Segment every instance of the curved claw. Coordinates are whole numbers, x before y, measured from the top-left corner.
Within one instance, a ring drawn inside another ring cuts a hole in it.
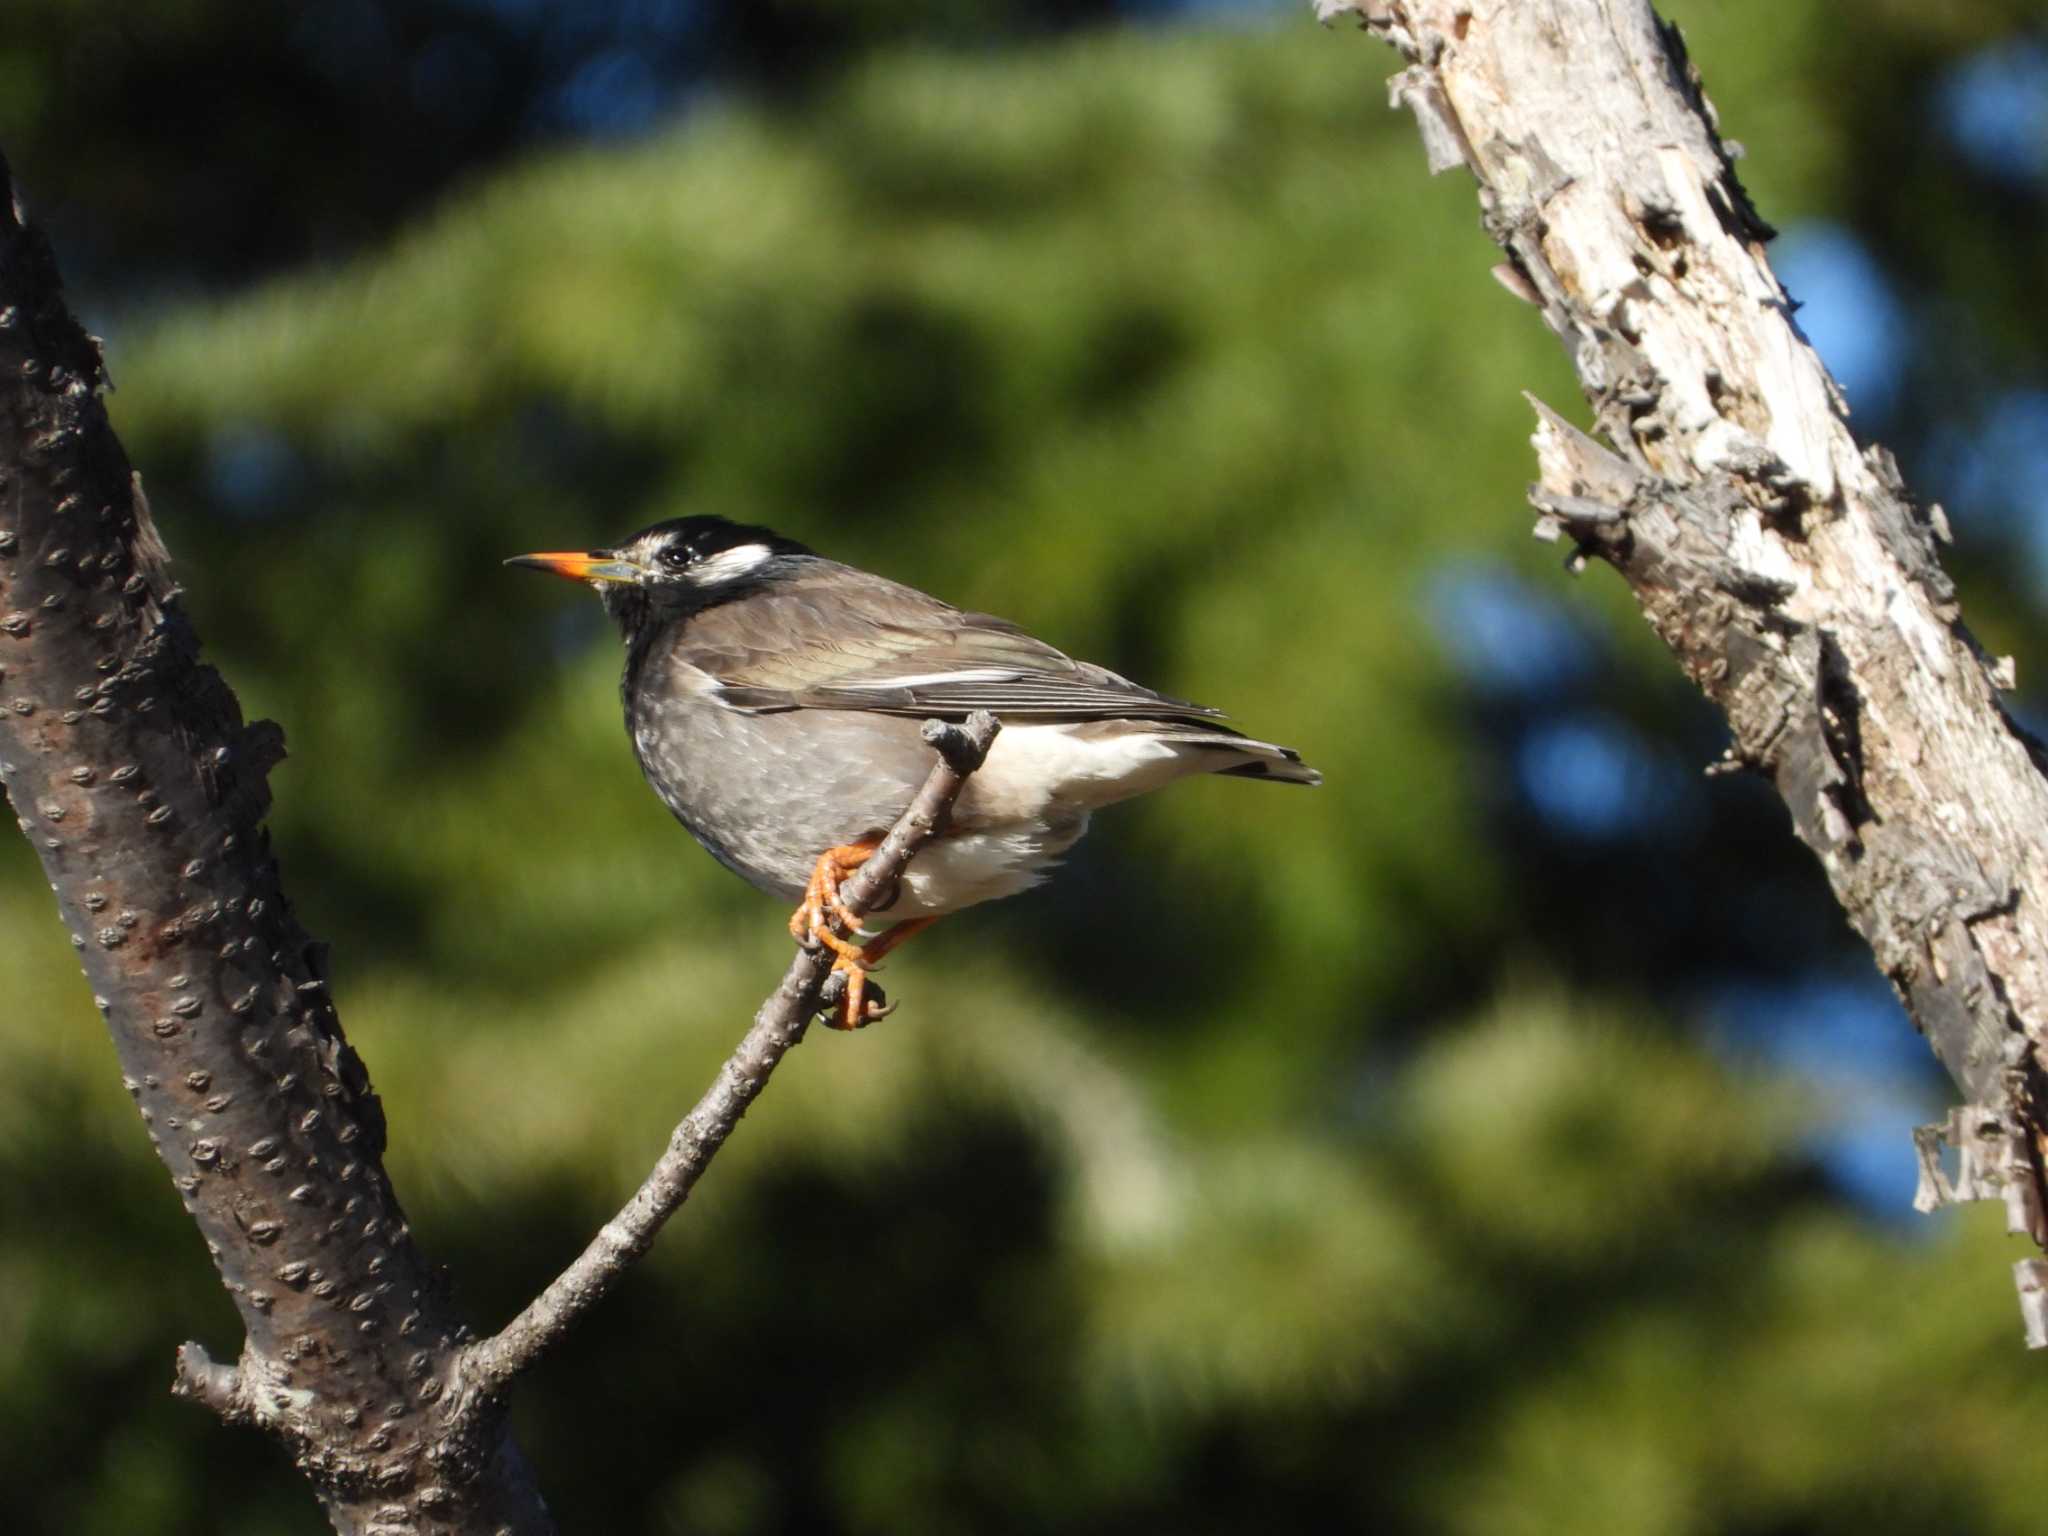
[[[866,968],[843,961],[834,967],[844,972],[847,978],[844,990],[836,1001],[821,1011],[821,1021],[829,1027],[844,1031],[858,1030],[895,1012],[896,1004],[887,998],[880,985],[868,982]]]
[[[830,948],[836,956],[833,969],[846,974],[845,988],[837,1006],[825,1011],[825,1023],[842,1030],[858,1029],[895,1011],[878,986],[874,990],[880,1001],[870,1004],[868,977],[888,952],[935,919],[925,916],[904,921],[863,946],[851,936],[860,933],[859,917],[846,906],[839,894],[840,882],[872,855],[878,839],[832,848],[819,856],[801,901],[788,922],[792,936],[808,949]]]

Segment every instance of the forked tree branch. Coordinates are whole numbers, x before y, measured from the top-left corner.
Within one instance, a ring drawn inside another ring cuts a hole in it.
[[[818,946],[798,951],[780,985],[761,1006],[750,1029],[703,1097],[673,1133],[668,1149],[624,1208],[601,1230],[582,1254],[498,1335],[468,1347],[462,1379],[468,1392],[494,1395],[535,1362],[645,1254],[788,1051],[801,1042],[815,1014],[835,1001],[846,975],[832,972],[833,951]],[[968,776],[980,767],[1000,727],[992,714],[979,710],[962,727],[928,720],[923,731],[938,757],[921,790],[874,853],[840,888],[844,904],[857,915],[871,911],[894,886],[910,860],[940,831]]]
[[[1965,1099],[1939,1134],[1960,1152],[1961,1178],[1944,1177],[1930,1133],[1922,1199],[2003,1199],[2011,1229],[2048,1242],[2042,1171],[2048,1139],[2048,789],[2036,746],[2000,706],[2013,668],[1985,657],[1965,627],[1935,549],[1947,523],[1910,499],[1889,453],[1854,441],[1842,395],[1797,328],[1763,251],[1771,232],[1752,208],[1681,41],[1644,0],[1318,0],[1325,20],[1349,13],[1409,61],[1392,82],[1392,101],[1414,110],[1432,171],[1464,165],[1476,176],[1486,229],[1508,254],[1505,285],[1536,304],[1571,356],[1605,445],[1538,405],[1538,531],[1618,570],[1688,675],[1728,716],[1731,761],[1770,777],[1852,921]],[[2029,1257],[2016,1266],[2030,1343],[2048,1345],[2048,1262]]]
[[[829,953],[802,953],[640,1194],[563,1277],[498,1337],[476,1345],[415,1242],[382,1165],[383,1113],[328,997],[323,948],[297,923],[266,845],[267,772],[283,755],[283,734],[271,723],[244,724],[232,690],[200,657],[147,506],[98,396],[105,382],[99,348],[67,311],[50,248],[21,215],[0,159],[0,787],[41,860],[144,1122],[240,1313],[246,1336],[236,1364],[217,1363],[196,1343],[179,1350],[173,1390],[280,1438],[310,1480],[337,1531],[374,1536],[550,1536],[555,1527],[505,1422],[502,1389],[643,1253],[825,997]],[[991,718],[930,730],[941,758],[921,794],[844,895],[867,911],[943,818],[996,731]]]

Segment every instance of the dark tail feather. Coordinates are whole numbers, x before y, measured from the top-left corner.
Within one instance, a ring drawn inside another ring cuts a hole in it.
[[[1222,775],[1237,776],[1311,787],[1322,784],[1323,778],[1320,772],[1302,763],[1297,754],[1290,754],[1288,758],[1279,760],[1260,759],[1221,770]]]
[[[1302,761],[1300,754],[1293,749],[1244,737],[1219,733],[1214,735],[1191,735],[1179,738],[1191,744],[1234,754],[1250,756],[1251,760],[1215,770],[1221,775],[1239,776],[1279,783],[1313,786],[1322,783],[1322,775]]]

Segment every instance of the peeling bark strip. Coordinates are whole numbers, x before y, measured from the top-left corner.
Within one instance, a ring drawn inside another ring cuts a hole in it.
[[[1571,356],[1608,448],[1538,405],[1538,532],[1614,566],[1692,679],[1729,717],[1733,760],[1770,776],[1843,905],[1967,1101],[1946,1136],[1966,1154],[1961,1187],[1931,1181],[1926,1194],[2003,1198],[2012,1228],[2044,1243],[2042,1043],[2048,1039],[2048,789],[2033,744],[2004,713],[1997,694],[2012,685],[2011,662],[1990,663],[1965,629],[1935,547],[1948,533],[1941,509],[1915,506],[1883,448],[1858,449],[1837,387],[1791,321],[1791,306],[1763,257],[1770,232],[1745,195],[1679,36],[1642,0],[1318,0],[1324,20],[1349,12],[1410,61],[1392,83],[1393,102],[1414,110],[1433,171],[1464,164],[1476,175],[1486,229],[1510,256],[1509,286],[1535,301]],[[2022,1261],[2019,1277],[2034,1343],[2048,1340],[2041,1260]]]
[[[98,346],[66,311],[51,251],[13,203],[11,178],[0,160],[0,786],[41,859],[143,1120],[241,1315],[247,1340],[238,1366],[215,1365],[196,1344],[180,1351],[176,1389],[279,1436],[311,1479],[339,1531],[542,1534],[554,1529],[498,1410],[448,1414],[463,1331],[414,1241],[380,1162],[386,1132],[379,1104],[327,998],[322,951],[292,915],[263,831],[268,769],[283,756],[283,734],[269,722],[245,725],[230,688],[200,658],[147,507],[98,397],[105,380]]]

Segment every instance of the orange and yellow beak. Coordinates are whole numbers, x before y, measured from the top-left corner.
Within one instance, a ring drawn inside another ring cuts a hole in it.
[[[636,584],[643,574],[637,565],[619,558],[611,551],[587,552],[542,552],[511,557],[504,563],[548,571],[566,578],[593,584],[605,583]]]

